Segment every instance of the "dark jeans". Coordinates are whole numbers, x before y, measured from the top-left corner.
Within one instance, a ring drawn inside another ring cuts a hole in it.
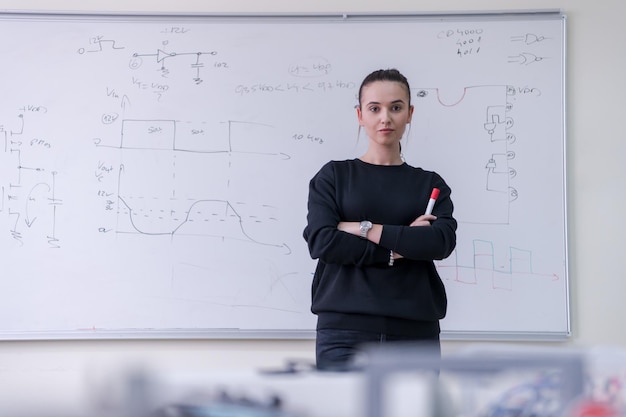
[[[440,357],[440,343],[438,334],[429,338],[410,336],[398,336],[386,334],[353,330],[333,329],[318,329],[316,340],[316,360],[317,368],[321,370],[349,370],[353,368],[353,361],[355,357],[362,349],[365,344],[369,345],[399,342],[414,342],[421,347],[428,350],[429,354]]]

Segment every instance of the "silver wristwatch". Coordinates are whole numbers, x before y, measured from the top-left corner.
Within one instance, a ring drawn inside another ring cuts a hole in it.
[[[372,223],[369,221],[365,220],[360,222],[360,237],[364,239],[368,238],[367,237],[367,234],[372,227]]]

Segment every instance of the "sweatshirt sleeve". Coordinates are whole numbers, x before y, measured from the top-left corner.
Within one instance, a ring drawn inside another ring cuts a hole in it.
[[[342,264],[349,264],[361,266],[377,263],[388,262],[389,251],[369,241],[337,229],[337,225],[342,220],[337,202],[337,187],[335,179],[335,172],[332,162],[328,162],[311,180],[309,186],[307,225],[304,230],[303,237],[307,241],[310,254],[313,259],[319,259],[327,263]]]
[[[457,223],[453,216],[453,206],[450,188],[439,175],[434,175],[432,187],[440,188],[440,193],[432,212],[437,218],[430,226],[383,225],[383,231],[381,236],[380,245],[388,248],[408,259],[417,260],[439,260],[447,258],[453,251],[456,245],[456,235]]]

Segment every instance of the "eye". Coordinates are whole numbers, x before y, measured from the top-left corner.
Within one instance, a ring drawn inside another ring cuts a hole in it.
[[[398,112],[402,111],[403,107],[400,105],[394,105],[392,108],[392,109],[394,112]]]
[[[379,107],[377,106],[370,106],[369,109],[371,112],[377,112],[379,109]]]

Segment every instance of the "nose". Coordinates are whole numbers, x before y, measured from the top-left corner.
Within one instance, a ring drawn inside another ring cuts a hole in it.
[[[381,124],[385,125],[389,123],[390,121],[390,119],[388,111],[384,110],[380,112],[380,118]]]

